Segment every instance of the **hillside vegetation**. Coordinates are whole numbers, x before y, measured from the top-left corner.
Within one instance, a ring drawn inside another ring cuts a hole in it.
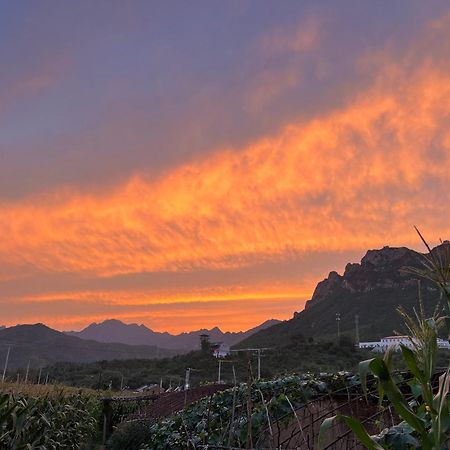
[[[131,390],[147,384],[159,384],[162,379],[164,387],[183,385],[187,368],[192,368],[190,376],[191,385],[196,386],[205,382],[215,382],[218,377],[218,360],[212,356],[198,351],[170,358],[151,360],[140,359],[105,361],[90,363],[57,363],[45,369],[45,374],[49,374],[50,381],[72,386],[79,386],[94,389],[107,389],[110,384],[113,389],[120,389],[123,375],[123,385]],[[340,345],[332,342],[291,342],[282,348],[275,348],[264,352],[261,364],[261,376],[266,379],[290,373],[323,372],[355,369],[359,360],[369,355],[369,352],[355,349],[353,343],[343,339]],[[221,380],[228,383],[233,383],[232,365],[234,366],[237,380],[244,382],[248,380],[248,361],[251,361],[254,377],[257,373],[257,360],[254,352],[233,354],[221,366]],[[38,370],[32,370],[29,377],[35,381],[38,376]],[[17,372],[11,372],[12,379]]]
[[[418,306],[418,276],[405,271],[406,267],[420,268],[422,264],[422,255],[410,249],[386,247],[380,250],[370,250],[359,264],[348,264],[343,275],[331,272],[328,278],[318,284],[312,298],[307,304],[305,310],[295,315],[292,319],[263,330],[237,344],[239,348],[252,347],[282,346],[297,338],[301,339],[332,340],[337,338],[337,327],[336,314],[340,315],[340,330],[348,339],[355,340],[355,316],[359,315],[359,328],[360,340],[378,340],[382,337],[405,331],[400,317],[396,311],[401,304],[408,313]],[[431,313],[439,302],[440,291],[430,282],[422,279],[421,290],[427,313]],[[450,244],[443,244],[432,251],[441,251]]]
[[[41,324],[21,325],[0,330],[0,359],[5,359],[7,348],[11,347],[9,362],[9,368],[25,368],[30,361],[30,367],[43,367],[59,361],[80,362],[90,362],[108,359],[151,358],[167,357],[178,353],[173,350],[165,350],[152,346],[133,346],[122,344],[109,344],[85,340],[75,337],[66,335]]]

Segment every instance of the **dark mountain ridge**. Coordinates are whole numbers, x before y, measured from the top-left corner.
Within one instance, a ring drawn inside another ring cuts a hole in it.
[[[66,334],[84,339],[88,339],[106,343],[112,343],[117,342],[132,345],[154,345],[161,348],[165,348],[175,350],[179,349],[186,350],[193,350],[199,348],[199,336],[202,334],[209,334],[211,342],[222,342],[230,345],[234,345],[262,329],[267,328],[279,322],[278,320],[272,319],[266,321],[262,324],[244,332],[223,332],[217,327],[210,329],[202,329],[190,332],[185,332],[177,335],[173,335],[167,332],[156,332],[152,330],[144,325],[139,325],[135,323],[127,324],[115,319],[111,319],[98,323],[93,323],[79,332],[66,332]]]
[[[239,343],[238,347],[255,346],[282,346],[294,340],[313,339],[322,339],[337,340],[337,315],[338,314],[341,333],[350,339],[355,340],[356,330],[355,320],[358,315],[360,340],[375,340],[402,330],[402,321],[396,310],[401,304],[408,312],[418,305],[418,283],[419,277],[404,268],[423,268],[424,255],[405,247],[396,248],[386,247],[378,250],[369,250],[359,263],[351,263],[346,266],[343,276],[332,270],[327,278],[318,283],[311,300],[307,302],[303,311],[294,314],[294,318],[259,332]],[[431,282],[421,279],[420,285],[426,311],[431,313],[439,301],[439,292]],[[447,240],[432,250],[437,254],[449,250],[450,244]]]
[[[122,344],[108,344],[90,340],[85,340],[56,331],[42,324],[18,325],[0,330],[0,357],[2,361],[9,346],[11,348],[8,368],[26,367],[29,360],[31,367],[45,366],[59,361],[76,362],[90,362],[104,360],[139,358],[156,358],[172,356],[182,351],[162,349],[155,346],[133,346]]]

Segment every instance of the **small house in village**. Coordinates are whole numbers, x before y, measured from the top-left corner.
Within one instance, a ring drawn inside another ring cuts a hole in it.
[[[400,350],[401,345],[409,348],[413,348],[413,343],[409,336],[388,336],[383,338],[379,341],[371,342],[359,342],[359,348],[369,349],[376,352],[382,352],[386,351],[389,347],[393,347],[396,350]],[[438,348],[450,349],[450,343],[447,341],[442,339],[438,339]]]

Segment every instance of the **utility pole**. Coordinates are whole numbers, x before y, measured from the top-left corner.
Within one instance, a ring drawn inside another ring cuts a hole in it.
[[[40,367],[38,379],[38,383],[37,384],[39,385],[41,380],[42,368],[43,367]]]
[[[226,360],[218,358],[218,363],[219,367],[218,368],[218,384],[222,383],[221,382],[221,365],[224,363],[234,363],[234,361],[232,360]]]
[[[46,375],[45,385],[49,384],[48,383],[49,375],[48,371]]]
[[[340,313],[336,313],[337,330],[337,338],[339,344],[340,342]]]
[[[4,383],[6,375],[7,368],[8,366],[9,358],[10,354],[11,346],[9,346],[8,349],[6,358],[4,367],[2,379],[2,383]]]
[[[222,383],[221,382],[221,367],[222,361],[219,357],[218,362],[218,366],[219,364],[218,371],[218,384]]]
[[[27,383],[28,379],[29,372],[30,366],[30,361],[29,359],[27,366],[25,378],[24,383],[25,381],[25,385]]]
[[[185,379],[185,390],[188,390],[190,386],[190,373],[192,369],[191,368],[187,368],[186,370]]]
[[[256,353],[257,357],[257,379],[261,379],[261,363],[262,351],[266,350],[270,350],[272,348],[246,348],[248,349],[230,350],[233,352],[240,352],[244,351],[246,352],[250,351]]]
[[[359,346],[360,339],[359,334],[359,316],[357,313],[355,316],[355,343],[358,348]]]
[[[257,352],[258,363],[257,370],[257,379],[259,380],[261,377],[261,349],[258,349]]]

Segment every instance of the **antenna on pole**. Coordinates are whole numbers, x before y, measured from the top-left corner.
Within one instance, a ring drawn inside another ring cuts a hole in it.
[[[4,367],[2,378],[2,383],[4,383],[6,375],[6,373],[8,365],[11,348],[11,346],[8,346],[8,349],[5,362]]]
[[[359,332],[359,316],[357,313],[355,316],[355,343],[358,348],[359,346],[360,339]]]

